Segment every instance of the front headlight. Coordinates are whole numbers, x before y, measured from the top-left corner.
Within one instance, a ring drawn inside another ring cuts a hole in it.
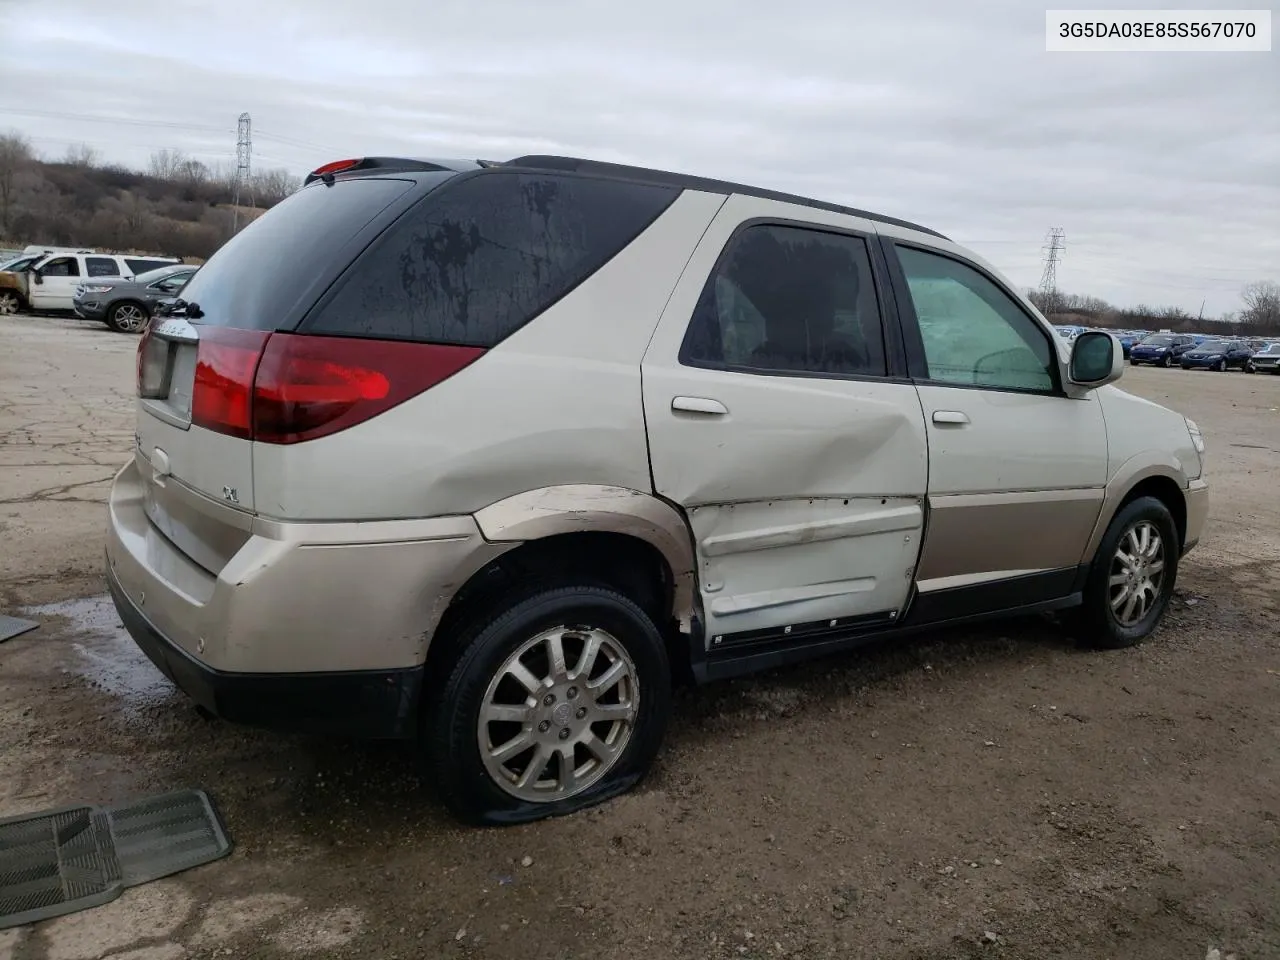
[[[1185,422],[1194,447],[1198,455],[1203,455],[1205,452],[1205,444],[1200,430],[1197,424],[1190,419],[1184,417]]]

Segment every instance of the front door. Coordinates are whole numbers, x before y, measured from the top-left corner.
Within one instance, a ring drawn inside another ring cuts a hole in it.
[[[41,282],[37,283],[35,275],[30,278],[29,293],[32,308],[38,310],[72,310],[74,291],[81,281],[79,263],[76,256],[64,256],[54,258],[46,262],[39,270]]]
[[[1053,600],[1070,592],[1102,503],[1108,470],[1106,430],[1100,403],[1091,393],[1077,399],[1065,395],[1054,335],[988,274],[975,265],[936,250],[886,243],[886,256],[899,278],[904,333],[927,427],[930,459],[928,528],[917,574],[922,609],[940,619]]]
[[[655,491],[685,510],[694,533],[708,646],[716,653],[771,641],[786,643],[896,622],[907,600],[922,533],[927,475],[926,442],[918,397],[911,383],[887,379],[883,267],[875,267],[874,226],[832,213],[830,225],[783,222],[796,208],[775,201],[737,196],[728,199],[704,236],[669,301],[642,364],[644,401]]]

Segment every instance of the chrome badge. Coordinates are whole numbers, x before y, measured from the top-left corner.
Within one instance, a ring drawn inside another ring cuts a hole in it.
[[[232,503],[239,503],[238,491],[234,488],[229,486],[224,486],[222,490],[223,499]]]

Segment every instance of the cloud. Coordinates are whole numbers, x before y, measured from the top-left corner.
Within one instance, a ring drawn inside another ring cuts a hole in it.
[[[50,155],[87,140],[112,159],[141,166],[156,148],[181,148],[209,162],[233,159],[236,116],[245,109],[253,115],[255,163],[302,171],[339,156],[378,153],[506,158],[529,152],[566,153],[675,169],[807,194],[926,223],[971,246],[1025,287],[1038,282],[1043,234],[1050,225],[1067,229],[1067,253],[1058,273],[1061,287],[1122,303],[1175,304],[1212,313],[1236,309],[1242,283],[1280,275],[1280,75],[1274,54],[1046,54],[1043,10],[1007,0],[971,4],[918,0],[866,9],[832,0],[710,0],[613,5],[591,0],[493,0],[485,4],[383,0],[375,12],[338,0],[185,2],[63,0],[8,19],[0,48],[0,90],[22,92],[0,106],[0,127],[15,125]]]

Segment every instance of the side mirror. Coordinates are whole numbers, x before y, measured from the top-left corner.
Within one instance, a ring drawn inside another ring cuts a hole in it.
[[[34,282],[38,285],[43,284],[43,277],[42,273],[38,270],[32,270],[32,278]]]
[[[1079,335],[1072,345],[1068,375],[1073,384],[1086,387],[1097,387],[1113,382],[1122,376],[1124,369],[1123,349],[1112,335],[1099,331],[1089,331]]]

